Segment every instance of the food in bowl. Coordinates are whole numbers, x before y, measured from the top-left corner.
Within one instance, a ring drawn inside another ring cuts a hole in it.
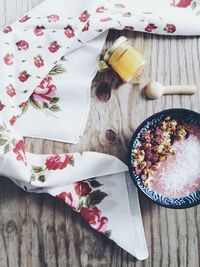
[[[170,198],[179,198],[199,189],[200,187],[200,131],[198,127],[186,123],[180,118],[173,118],[170,116],[165,116],[159,123],[148,129],[142,132],[138,141],[137,146],[132,149],[131,162],[132,167],[137,175],[141,177],[143,184],[151,190]]]

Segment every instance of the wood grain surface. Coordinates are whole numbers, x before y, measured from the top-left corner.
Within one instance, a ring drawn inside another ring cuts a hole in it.
[[[110,241],[94,232],[81,218],[62,203],[47,195],[37,195],[24,192],[7,179],[1,177],[0,184],[0,267],[43,267],[47,266],[54,267],[63,267],[67,266],[78,267],[110,267],[143,267],[200,267],[200,206],[184,210],[171,210],[157,206],[141,195],[140,199],[145,231],[149,252],[149,258],[145,261],[138,261]],[[27,147],[29,151],[37,153],[55,153],[91,150],[112,154],[125,161],[127,154],[127,149],[130,138],[137,126],[146,118],[156,112],[173,107],[184,107],[200,112],[200,92],[193,96],[165,96],[155,101],[146,100],[141,90],[142,86],[133,86],[128,84],[120,85],[119,80],[111,73],[96,75],[93,83],[92,92],[91,109],[85,133],[79,144],[75,146],[56,142],[36,139],[26,139]],[[197,84],[200,91],[200,38],[196,37],[167,37],[137,33],[111,31],[104,46],[108,47],[120,35],[124,34],[130,38],[139,49],[143,51],[148,61],[148,66],[143,78],[157,80],[164,84]],[[0,27],[7,25],[42,1],[40,0],[0,0]],[[108,86],[98,86],[103,81],[108,81]]]

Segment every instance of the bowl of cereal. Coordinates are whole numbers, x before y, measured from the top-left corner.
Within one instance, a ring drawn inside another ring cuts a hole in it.
[[[146,196],[159,205],[171,208],[188,208],[200,204],[200,114],[190,110],[178,108],[163,111],[155,114],[144,121],[137,129],[134,133],[130,142],[128,163],[130,173],[136,185]]]

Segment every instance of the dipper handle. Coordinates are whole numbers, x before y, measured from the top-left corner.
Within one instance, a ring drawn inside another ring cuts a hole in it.
[[[191,95],[195,93],[197,89],[195,85],[180,85],[176,86],[163,86],[164,94],[177,94],[182,95],[186,94]]]

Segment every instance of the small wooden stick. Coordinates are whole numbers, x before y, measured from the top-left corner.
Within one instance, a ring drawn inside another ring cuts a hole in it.
[[[195,85],[189,85],[183,86],[185,85],[171,86],[163,86],[161,83],[157,82],[151,82],[145,86],[145,93],[148,98],[153,99],[157,99],[163,95],[171,94],[186,95],[191,95],[195,93],[197,89]]]

